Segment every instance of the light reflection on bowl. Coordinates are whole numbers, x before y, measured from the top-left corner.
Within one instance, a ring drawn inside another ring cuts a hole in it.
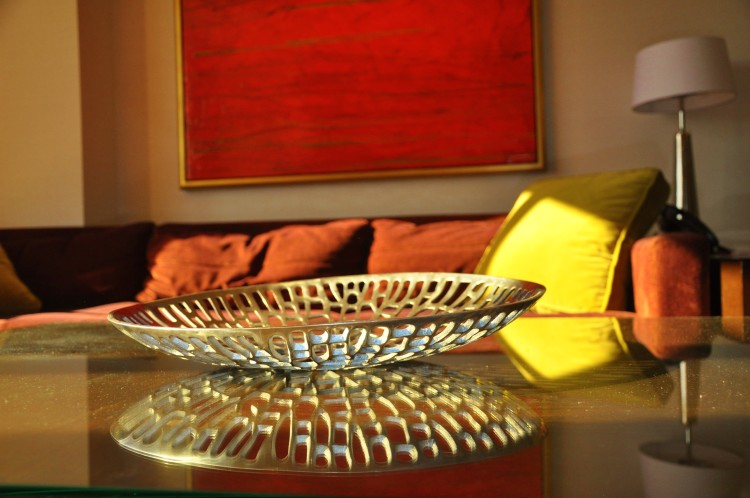
[[[471,343],[499,330],[529,309],[546,292],[542,284],[482,275],[447,273],[396,273],[380,275],[356,275],[252,286],[206,292],[129,306],[109,314],[109,321],[125,334],[146,346],[178,357],[215,365],[245,368],[270,368],[280,370],[334,370],[388,364],[440,353]]]

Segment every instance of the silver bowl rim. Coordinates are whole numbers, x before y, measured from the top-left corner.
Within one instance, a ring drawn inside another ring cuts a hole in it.
[[[125,306],[112,311],[107,316],[108,321],[118,328],[161,334],[190,331],[198,335],[211,334],[219,336],[234,336],[250,333],[268,335],[272,333],[283,334],[287,332],[323,328],[389,325],[408,323],[431,323],[435,321],[461,319],[478,313],[495,312],[510,312],[529,308],[545,294],[547,288],[539,283],[513,278],[463,273],[435,272],[398,272],[394,273],[346,275],[295,280],[235,287],[188,294]],[[283,290],[293,286],[299,286],[331,283],[338,281],[359,281],[365,283],[379,280],[396,278],[416,280],[428,276],[432,277],[429,281],[438,278],[452,278],[467,283],[487,281],[495,284],[530,292],[528,296],[520,299],[491,306],[407,317],[396,317],[373,319],[345,320],[272,326],[242,327],[169,327],[136,323],[123,319],[125,316],[149,309],[225,295],[275,289]]]

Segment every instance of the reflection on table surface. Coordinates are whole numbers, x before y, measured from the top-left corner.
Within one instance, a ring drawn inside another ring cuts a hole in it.
[[[689,361],[696,373],[690,412],[693,442],[730,449],[745,454],[750,446],[750,356],[748,319],[733,319],[732,324],[717,318],[621,319],[601,318],[521,318],[496,336],[506,354],[445,354],[426,359],[426,363],[445,367],[470,384],[487,385],[520,401],[542,420],[548,432],[541,442],[519,451],[463,463],[401,471],[340,473],[224,470],[142,456],[119,445],[109,432],[123,415],[166,392],[191,379],[209,383],[227,373],[147,350],[107,325],[75,324],[34,327],[0,333],[0,486],[47,489],[51,487],[273,493],[343,496],[450,496],[488,493],[501,496],[512,490],[514,496],[641,496],[643,481],[639,464],[639,445],[650,441],[683,440],[684,432],[680,402],[680,364]],[[258,390],[257,379],[274,374],[233,372],[228,376]],[[284,427],[318,430],[317,422],[295,426],[293,417]],[[317,449],[325,462],[326,450],[315,445],[299,446],[313,456]],[[335,443],[336,417],[330,417],[328,436]],[[743,492],[749,496],[750,484],[745,477]],[[285,444],[294,441],[282,431]],[[332,443],[330,464],[336,464]],[[381,422],[381,436],[389,434]]]
[[[501,387],[449,369],[421,362],[410,362],[404,364],[342,371],[282,372],[224,369],[184,379],[160,388],[125,411],[112,426],[112,436],[126,449],[164,461],[211,468],[305,472],[384,472],[471,462],[509,454],[537,443],[543,434],[543,426],[538,416],[519,399]]]

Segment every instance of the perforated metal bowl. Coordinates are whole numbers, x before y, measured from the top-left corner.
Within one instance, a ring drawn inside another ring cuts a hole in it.
[[[497,331],[526,311],[542,296],[545,290],[542,285],[518,280],[470,274],[436,273],[397,273],[391,274],[343,276],[218,290],[125,307],[111,313],[108,319],[122,332],[148,347],[179,357],[221,366],[260,367],[288,370],[343,369],[398,362],[442,352],[468,344]]]

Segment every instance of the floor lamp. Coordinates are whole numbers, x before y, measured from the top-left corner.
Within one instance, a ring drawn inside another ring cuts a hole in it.
[[[691,213],[697,219],[698,211],[690,135],[685,128],[685,111],[715,106],[733,99],[735,92],[725,39],[713,36],[695,36],[666,41],[649,46],[639,51],[636,57],[632,101],[632,108],[638,112],[676,112],[678,116],[678,130],[675,136],[675,206],[679,212]]]

